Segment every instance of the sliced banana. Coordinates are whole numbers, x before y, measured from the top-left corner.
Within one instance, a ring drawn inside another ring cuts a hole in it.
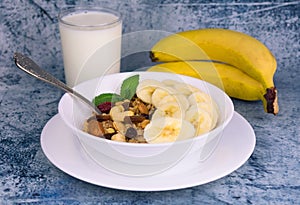
[[[168,79],[165,80],[163,80],[162,83],[168,86],[173,86],[179,82],[174,80]]]
[[[160,87],[164,87],[163,83],[162,83],[159,81],[148,79],[144,79],[146,80],[141,81],[138,86],[136,90],[136,93],[139,98],[143,101],[147,103],[152,103],[151,101],[152,95],[156,89],[156,88]]]
[[[211,104],[213,100],[212,100],[211,96],[203,92],[198,90],[198,92],[192,93],[188,98],[189,103],[192,105],[202,102]]]
[[[158,87],[153,93],[152,95],[151,102],[155,107],[158,107],[159,104],[162,99],[167,96],[173,95],[177,92],[172,88],[168,87]]]
[[[193,135],[200,135],[208,132],[216,126],[218,119],[218,109],[216,104],[211,97],[211,96],[203,92],[199,89],[193,86],[174,80],[165,80],[161,82],[154,80],[143,80],[137,88],[137,96],[146,103],[150,103],[154,105],[156,109],[151,118],[150,123],[145,127],[144,136],[148,143],[158,143],[175,141],[179,137],[186,140],[185,131],[190,138],[190,133],[193,132]],[[185,127],[188,129],[182,130],[181,127]]]
[[[165,104],[169,103],[174,102],[178,103],[180,107],[183,112],[189,108],[189,103],[186,97],[186,96],[179,94],[181,95],[170,95],[166,96],[160,100],[157,106],[158,107],[159,107]]]
[[[186,120],[193,124],[196,130],[196,134],[199,135],[208,132],[215,127],[216,121],[213,116],[211,116],[209,112],[208,112],[204,109],[198,106],[198,104],[194,104],[188,109],[185,116],[185,120]]]
[[[216,126],[218,119],[219,114],[218,107],[215,102],[212,101],[211,103],[205,103],[201,102],[196,104],[196,105],[198,108],[199,109],[206,110],[204,111],[208,112],[211,117],[212,121],[212,126],[211,130],[212,129]]]
[[[181,83],[179,82],[176,84],[174,84],[174,88],[178,91],[178,93],[185,95],[186,96],[192,95],[190,94],[195,93],[201,91],[197,88],[193,86],[189,85],[185,83]]]
[[[185,110],[182,110],[179,103],[175,102],[171,102],[162,105],[156,109],[156,110],[153,114],[151,120],[152,120],[164,117],[169,117],[183,119],[185,115]]]
[[[151,121],[146,127],[144,131],[144,137],[148,143],[156,143],[173,142],[177,140],[182,140],[191,138],[195,136],[195,129],[193,125],[189,122],[185,120],[180,119],[176,118],[166,117],[164,118],[159,118]]]

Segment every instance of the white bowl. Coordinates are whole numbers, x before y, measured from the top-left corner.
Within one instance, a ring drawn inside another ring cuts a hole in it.
[[[60,116],[66,124],[78,138],[88,155],[96,162],[103,167],[117,173],[132,176],[145,176],[163,172],[170,169],[177,164],[184,164],[184,162],[192,163],[196,165],[200,162],[206,160],[214,150],[217,145],[222,134],[222,130],[226,127],[233,115],[234,109],[231,99],[220,89],[213,85],[195,78],[175,74],[154,72],[128,72],[108,75],[84,82],[73,88],[87,98],[91,100],[97,95],[108,92],[119,93],[121,85],[124,79],[136,74],[140,74],[140,81],[146,79],[155,79],[160,81],[168,79],[172,79],[186,83],[196,87],[208,94],[212,96],[219,109],[219,118],[216,127],[208,133],[186,140],[178,141],[170,143],[152,144],[139,144],[113,141],[96,137],[82,131],[84,121],[91,116],[91,110],[86,106],[69,94],[64,94],[60,100],[58,108]]]

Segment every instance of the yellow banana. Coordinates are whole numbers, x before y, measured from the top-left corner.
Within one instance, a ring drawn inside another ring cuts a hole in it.
[[[277,101],[277,91],[274,85],[273,78],[277,65],[276,60],[268,48],[262,43],[256,39],[246,34],[231,30],[213,28],[215,29],[203,29],[186,31],[165,37],[155,44],[151,50],[151,57],[153,61],[162,62],[189,60],[210,60],[219,61],[234,66],[247,74],[254,79],[260,82],[264,88],[264,94],[268,96],[267,98],[272,100],[267,102],[267,106],[268,112],[276,113],[279,111],[273,110],[273,101]]]
[[[186,60],[203,60],[207,54],[206,59],[220,61],[234,66],[248,74],[248,75],[262,83],[266,88],[274,86],[273,82],[273,78],[276,68],[276,61],[273,55],[265,45],[256,39],[246,34],[235,31],[224,29],[201,29],[199,30],[192,30],[178,33],[162,39],[152,48],[152,59],[155,61],[165,61]],[[195,51],[192,48],[192,52],[188,49],[194,45],[199,47],[203,50],[204,54],[197,56],[199,54],[191,53]]]
[[[213,62],[195,61],[180,61],[176,62],[172,62],[164,63],[153,66],[148,69],[148,71],[165,72],[170,72],[189,76],[201,79],[213,84],[222,89],[230,96],[236,98],[249,101],[259,100],[263,101],[264,108],[266,112],[276,114],[278,113],[278,107],[277,100],[265,94],[265,90],[263,85],[258,81],[252,78],[245,73],[238,69],[232,66],[226,64]]]

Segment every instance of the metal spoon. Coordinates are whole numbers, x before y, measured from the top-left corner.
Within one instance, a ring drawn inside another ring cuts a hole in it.
[[[59,80],[38,66],[33,60],[26,56],[20,53],[15,52],[14,56],[15,64],[22,70],[31,75],[41,80],[57,87],[65,91],[66,92],[71,94],[79,99],[83,102],[87,104],[90,108],[98,114],[101,114],[101,111],[90,101],[80,94],[69,87],[64,83]]]

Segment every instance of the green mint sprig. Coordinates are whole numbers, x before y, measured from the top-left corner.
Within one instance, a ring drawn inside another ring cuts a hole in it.
[[[124,99],[129,99],[129,100],[135,95],[136,91],[139,81],[139,75],[134,75],[124,80],[121,87],[121,91],[120,93],[121,97],[126,98]]]
[[[97,106],[102,103],[107,102],[111,102],[113,103],[127,99],[129,99],[129,100],[135,95],[136,91],[139,81],[139,75],[134,75],[124,80],[121,86],[120,95],[115,93],[103,93],[95,97],[92,102]]]
[[[100,104],[101,104],[105,102],[111,102],[113,103],[124,100],[125,99],[120,96],[120,95],[113,93],[104,93],[102,94],[101,94],[95,97],[92,102],[97,106]]]

